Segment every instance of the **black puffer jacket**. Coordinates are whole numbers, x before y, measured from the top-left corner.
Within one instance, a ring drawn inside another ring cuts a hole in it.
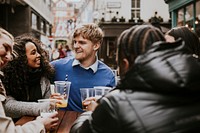
[[[183,42],[180,40],[171,45],[163,42],[156,43],[145,54],[140,56],[136,59],[134,68],[130,70],[116,90],[115,90],[104,97],[100,100],[100,104],[92,114],[89,112],[83,113],[81,117],[79,117],[72,128],[71,133],[77,132],[84,133],[184,133],[182,132],[191,133],[195,133],[200,132],[200,64],[198,59],[189,54],[185,51]]]

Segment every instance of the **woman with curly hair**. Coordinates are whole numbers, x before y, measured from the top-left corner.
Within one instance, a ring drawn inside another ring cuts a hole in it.
[[[7,66],[3,70],[4,74],[3,81],[4,86],[5,86],[8,97],[5,103],[5,111],[7,115],[13,118],[18,118],[24,115],[30,115],[35,116],[39,115],[39,109],[48,107],[36,102],[39,99],[46,98],[50,98],[50,80],[54,75],[54,70],[49,63],[46,55],[46,51],[41,47],[42,43],[38,40],[26,34],[15,38],[16,43],[13,47],[14,53],[18,55],[13,61],[9,62]]]

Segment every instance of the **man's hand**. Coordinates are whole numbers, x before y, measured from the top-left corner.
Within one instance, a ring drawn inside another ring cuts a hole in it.
[[[98,98],[92,97],[90,97],[88,98],[83,101],[83,105],[86,106],[86,111],[94,111],[95,109],[98,105],[97,101],[96,103],[97,99]]]

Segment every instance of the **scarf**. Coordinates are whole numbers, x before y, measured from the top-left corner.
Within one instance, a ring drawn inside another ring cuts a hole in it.
[[[28,73],[29,73],[28,88],[28,101],[33,102],[37,102],[38,99],[42,99],[42,94],[40,82],[42,74],[42,70],[40,69],[30,69]]]

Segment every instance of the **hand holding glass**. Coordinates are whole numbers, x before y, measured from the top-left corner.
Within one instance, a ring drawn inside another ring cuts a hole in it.
[[[39,116],[36,118],[36,121],[40,121],[38,122],[43,123],[47,132],[48,133],[50,133],[50,130],[54,130],[57,125],[58,125],[59,121],[58,116],[58,112],[56,112],[51,114],[47,117],[43,117]]]
[[[95,97],[94,96],[94,88],[80,88],[81,97],[82,105],[83,110],[86,111],[87,107],[88,106],[83,103],[86,102],[90,101],[90,99],[86,101],[86,99],[91,98]]]
[[[55,100],[53,99],[40,99],[39,98],[38,103],[42,103],[44,106],[48,106],[45,108],[40,109],[40,116],[43,117],[47,117],[51,116],[51,114],[56,112],[55,104]]]
[[[83,106],[87,108],[83,109],[86,111],[94,111],[98,104],[96,101],[98,99],[95,97],[88,97],[90,98],[86,98],[82,103]]]
[[[60,100],[60,102],[56,104],[58,108],[59,107],[62,108],[67,107],[68,102],[68,98],[70,89],[71,82],[67,81],[56,81],[54,82],[55,84],[54,92],[52,92],[52,97],[58,100]]]

